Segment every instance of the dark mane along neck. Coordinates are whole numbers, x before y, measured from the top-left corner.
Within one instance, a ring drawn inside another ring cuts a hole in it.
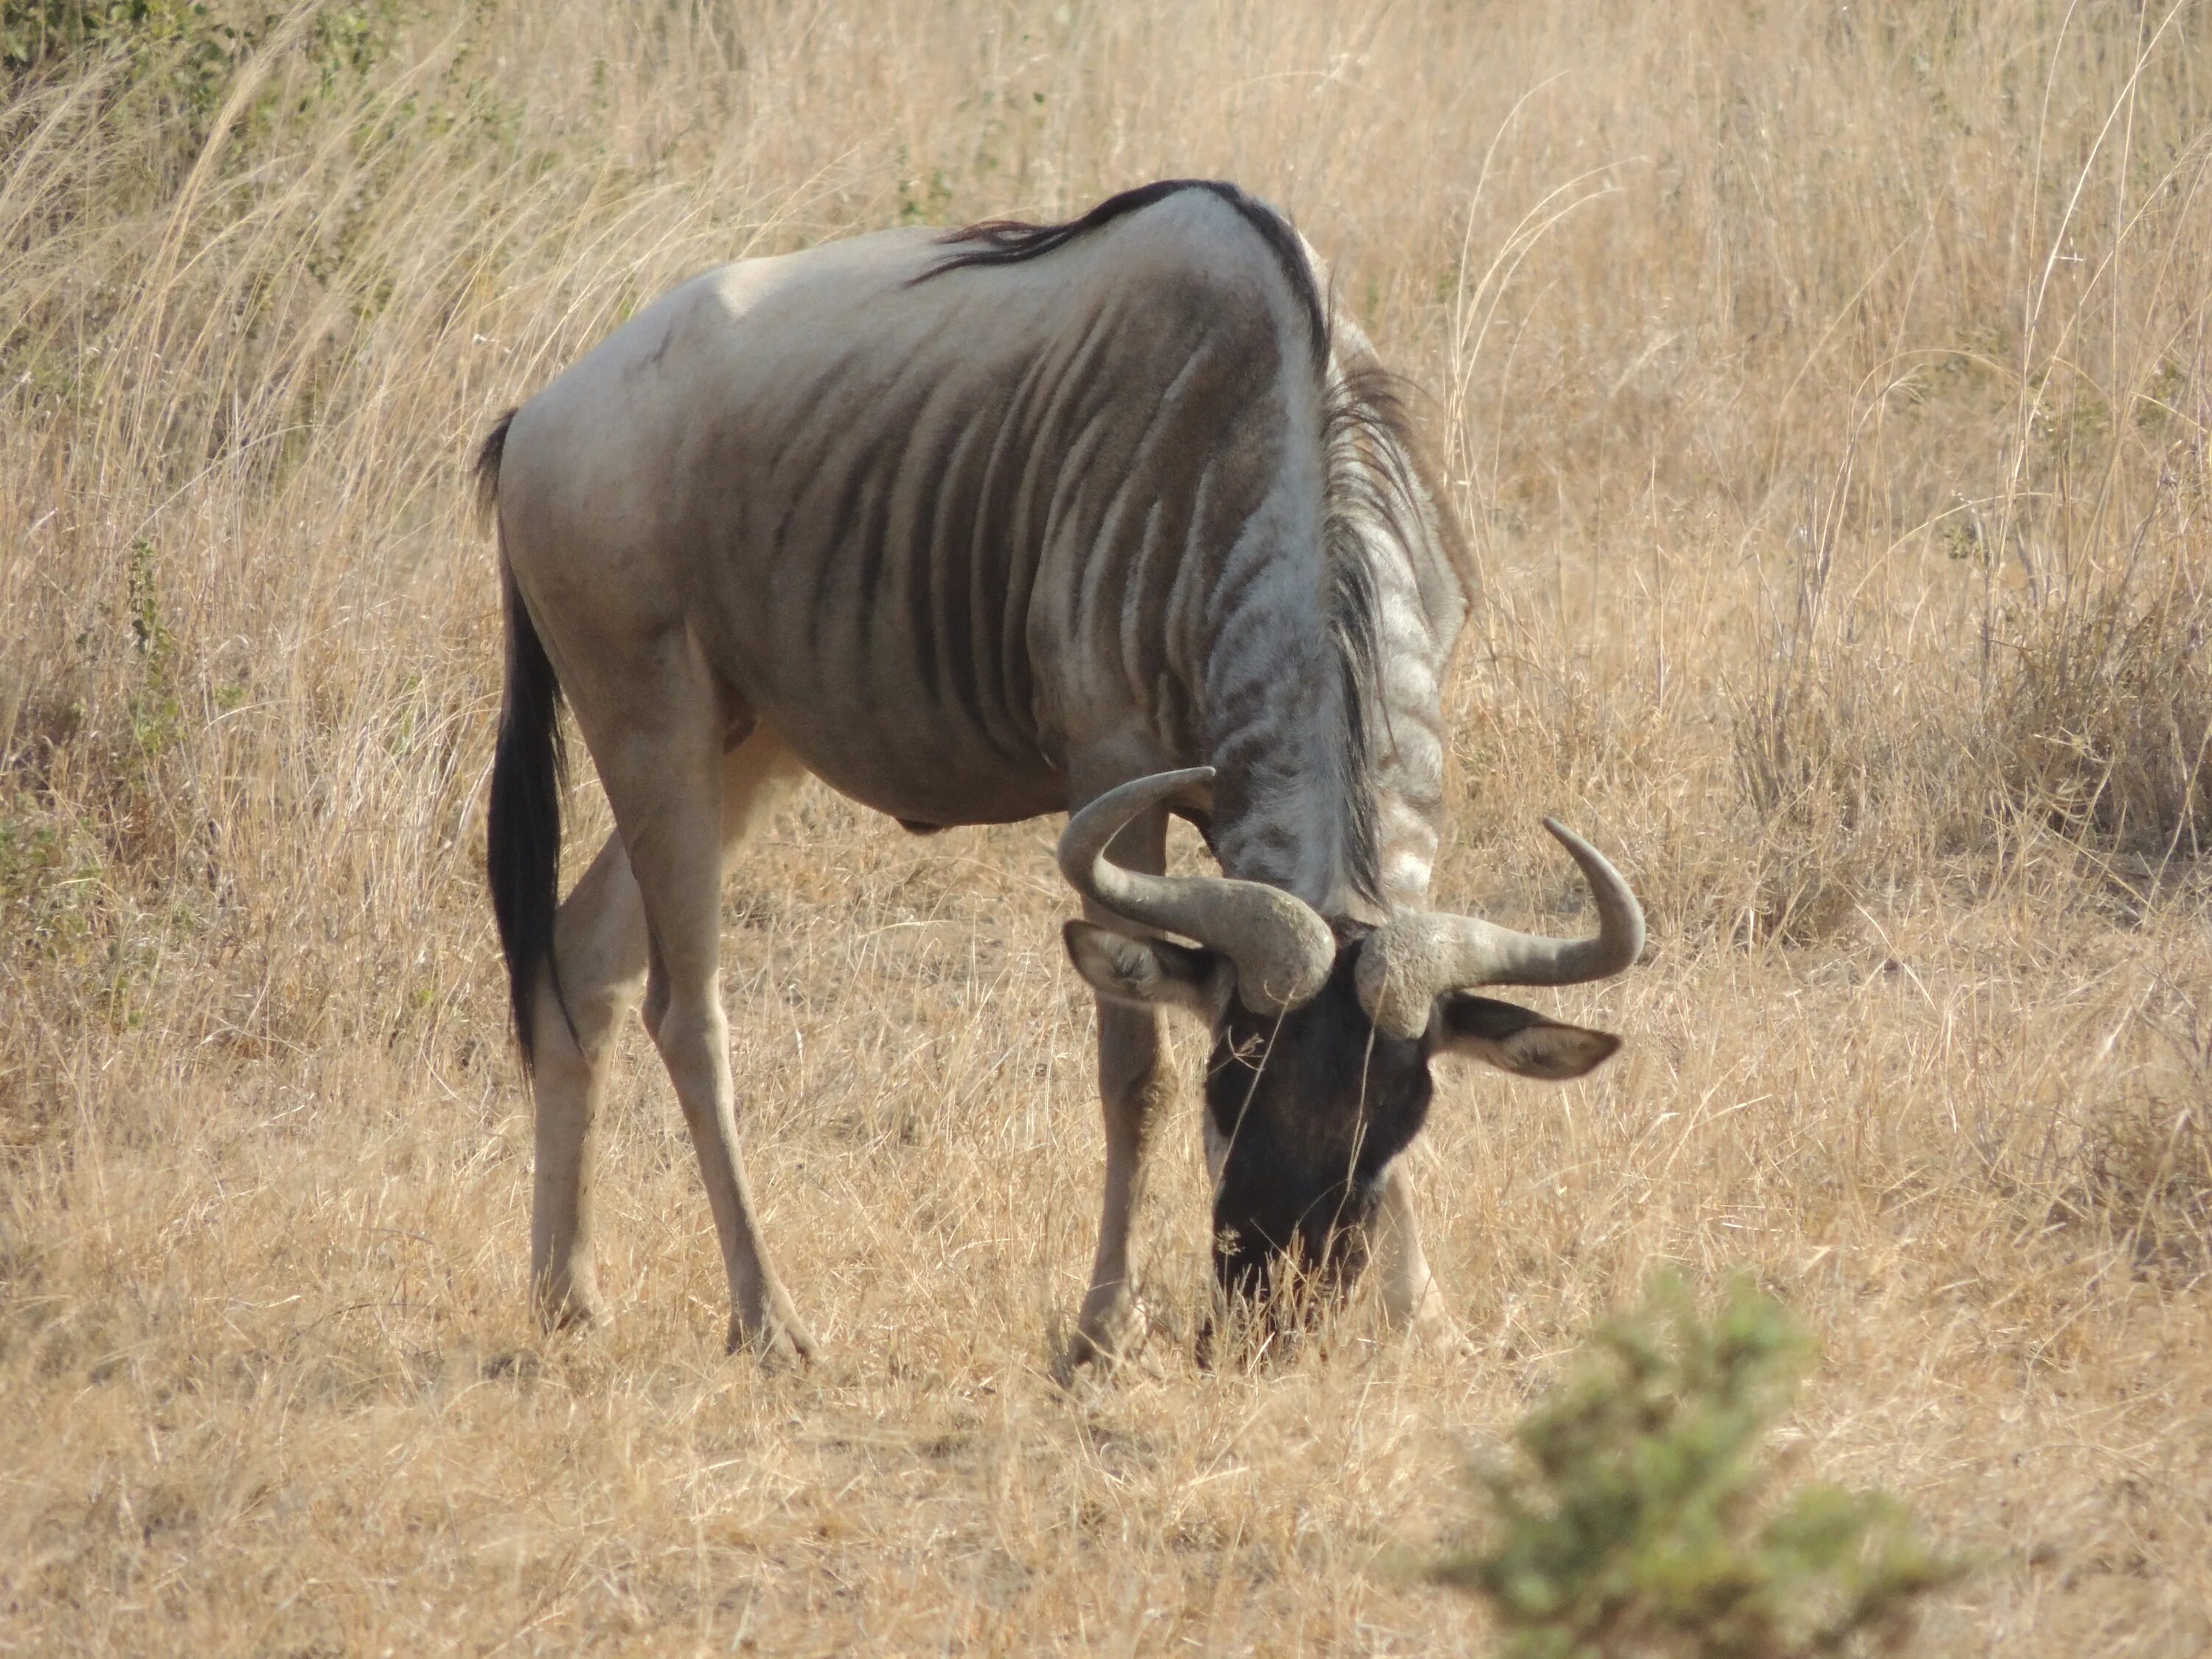
[[[1388,908],[1382,794],[1402,792],[1402,780],[1391,775],[1404,722],[1433,725],[1435,710],[1402,705],[1433,699],[1433,675],[1425,697],[1409,696],[1394,656],[1406,650],[1408,629],[1432,637],[1434,625],[1423,604],[1424,565],[1440,555],[1453,580],[1464,589],[1468,573],[1463,544],[1428,480],[1395,376],[1372,364],[1334,371],[1327,386],[1322,435],[1325,459],[1323,544],[1327,636],[1340,684],[1338,740],[1346,801],[1346,881],[1357,898],[1378,909]]]

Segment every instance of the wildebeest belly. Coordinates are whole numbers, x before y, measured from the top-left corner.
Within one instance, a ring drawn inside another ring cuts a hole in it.
[[[842,793],[915,828],[1012,822],[1066,809],[1066,781],[1039,752],[1012,757],[962,740],[959,734],[920,722],[898,724],[897,711],[847,708],[747,689],[755,714],[817,775]]]
[[[823,781],[858,802],[912,824],[936,826],[1015,821],[1066,808],[1066,784],[1024,710],[1017,714],[995,696],[987,704],[977,676],[991,665],[989,653],[970,651],[957,667],[931,661],[935,636],[871,623],[871,606],[857,601],[812,610],[812,628],[776,605],[718,606],[710,617],[693,616],[715,665],[761,720]]]

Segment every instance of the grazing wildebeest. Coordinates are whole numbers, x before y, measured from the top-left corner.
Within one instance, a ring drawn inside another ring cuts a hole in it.
[[[710,270],[648,307],[492,431],[477,464],[502,546],[508,677],[489,799],[489,881],[537,1110],[532,1293],[550,1322],[601,1319],[592,1252],[592,1128],[617,1019],[639,997],[699,1155],[732,1290],[731,1346],[803,1357],[812,1350],[760,1237],[739,1156],[718,974],[719,892],[731,853],[805,773],[921,832],[1071,810],[1059,858],[1090,919],[1066,926],[1074,966],[1097,991],[1107,1162],[1102,1235],[1069,1359],[1111,1359],[1138,1325],[1127,1246],[1155,1125],[1170,1093],[1159,1019],[1181,1006],[1214,1031],[1205,1102],[1219,1280],[1233,1294],[1261,1291],[1285,1254],[1350,1279],[1375,1238],[1391,1314],[1413,1318],[1431,1290],[1399,1158],[1427,1113],[1431,1057],[1455,1053],[1538,1078],[1581,1075],[1618,1041],[1470,994],[1482,984],[1560,984],[1616,974],[1639,954],[1643,920],[1629,890],[1598,853],[1554,825],[1594,891],[1601,926],[1594,939],[1558,941],[1425,909],[1445,773],[1438,688],[1468,603],[1463,546],[1368,343],[1329,309],[1312,254],[1282,218],[1231,185],[1178,179],[1125,192],[1069,223],[887,232]],[[557,902],[562,694],[602,776],[617,828],[565,902]],[[1196,823],[1224,874],[1163,876],[1169,813]]]

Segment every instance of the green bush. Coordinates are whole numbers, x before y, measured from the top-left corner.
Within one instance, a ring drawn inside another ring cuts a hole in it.
[[[1739,1283],[1709,1318],[1679,1279],[1662,1275],[1640,1307],[1598,1328],[1563,1383],[1516,1431],[1512,1461],[1477,1464],[1473,1472],[1492,1512],[1474,1546],[1441,1568],[1441,1577],[1485,1596],[1503,1631],[1507,1659],[1784,1659],[1897,1647],[1906,1638],[1920,1600],[1960,1570],[1923,1545],[1901,1504],[1884,1494],[1809,1485],[1783,1494],[1764,1441],[1774,1419],[1788,1405],[1812,1352],[1810,1341],[1781,1304]]]
[[[291,47],[314,71],[307,98],[352,84],[388,54],[414,0],[360,0],[351,5],[316,5],[311,0],[0,0],[0,94],[14,94],[49,80],[89,76],[105,78],[101,107],[113,121],[155,125],[168,134],[184,161],[196,154],[241,64],[291,27]],[[282,95],[271,87],[260,94],[264,105]]]
[[[218,84],[250,39],[227,18],[213,14],[202,0],[0,0],[0,70],[12,77],[58,64],[83,52],[112,50],[175,55],[191,66],[207,84]]]

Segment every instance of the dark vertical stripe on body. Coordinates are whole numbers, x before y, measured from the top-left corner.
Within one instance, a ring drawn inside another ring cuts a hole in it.
[[[945,606],[956,589],[965,604],[965,590],[983,577],[985,546],[974,533],[981,507],[974,452],[984,429],[970,407],[937,413],[938,434],[927,463],[935,471],[926,524],[919,514],[915,522],[925,530],[932,558],[944,562],[936,580],[944,593],[933,601],[933,611]],[[996,640],[980,634],[971,619],[960,636],[946,630],[944,659],[953,698],[969,718],[974,734],[994,748],[1004,750],[984,688],[997,682]]]
[[[867,464],[878,480],[857,532],[865,540],[855,610],[861,620],[846,680],[873,692],[884,672],[874,660],[879,641],[893,644],[903,637],[925,684],[934,678],[936,639],[930,630],[908,627],[917,589],[926,587],[928,575],[915,547],[894,545],[894,531],[908,458],[917,424],[927,405],[929,387],[900,402],[892,402],[899,389],[895,382],[880,389],[875,402],[884,433]]]
[[[1043,532],[1046,545],[1054,545],[1073,538],[1084,545],[1073,617],[1079,635],[1104,643],[1095,625],[1103,592],[1119,593],[1125,570],[1122,550],[1115,540],[1102,539],[1111,514],[1092,507],[1096,477],[1104,468],[1097,452],[1110,440],[1119,388],[1111,385],[1110,315],[1094,313],[1073,348],[1053,397],[1047,453],[1059,457]],[[1109,636],[1118,647],[1119,628]]]
[[[930,538],[927,551],[927,580],[917,584],[914,599],[915,626],[931,631],[934,650],[927,681],[938,706],[948,713],[957,709],[968,724],[967,737],[989,742],[989,729],[977,690],[979,681],[974,635],[969,608],[969,583],[976,550],[969,538],[937,535],[937,514],[933,510],[925,531]],[[958,447],[958,431],[953,430],[951,445],[940,445],[929,459],[939,471],[939,483]],[[932,487],[930,505],[936,507],[936,487]]]
[[[1118,521],[1134,507],[1136,523],[1128,535],[1132,551],[1122,619],[1122,648],[1142,696],[1148,690],[1157,701],[1162,695],[1161,679],[1178,654],[1172,624],[1176,586],[1183,568],[1201,562],[1188,556],[1188,530],[1194,524],[1206,462],[1202,453],[1174,443],[1175,423],[1206,412],[1204,396],[1220,365],[1201,331],[1186,327],[1176,331],[1195,341],[1144,419],[1131,444],[1129,466],[1112,497],[1112,509]],[[1154,709],[1163,728],[1187,726],[1192,687],[1182,692],[1174,710]],[[1152,483],[1151,499],[1139,504],[1129,501],[1142,479]],[[1162,731],[1171,741],[1188,737],[1178,729]]]
[[[927,447],[948,437],[947,423],[934,416],[933,387],[924,386],[912,400],[884,408],[881,412],[895,447],[881,523],[878,529],[890,573],[890,591],[872,590],[870,650],[878,639],[903,640],[931,706],[942,713],[946,704],[940,684],[944,641],[931,623],[930,591],[936,579],[933,565],[944,554],[932,541],[939,495],[943,486],[944,454]]]
[[[1000,625],[1000,696],[1018,738],[1034,738],[1036,717],[1034,665],[1030,660],[1029,611],[1042,554],[1038,538],[1030,534],[1028,498],[1030,473],[1024,446],[1028,440],[1029,412],[1046,377],[1047,361],[1042,354],[1026,367],[997,417],[981,479],[978,506],[969,538],[970,566],[980,568],[990,563],[990,549],[996,547],[1006,569],[1003,618]]]
[[[823,632],[831,617],[842,617],[843,626],[837,629],[836,684],[848,688],[866,678],[866,662],[882,599],[880,576],[884,560],[883,533],[886,499],[893,485],[886,472],[895,466],[898,446],[893,437],[882,436],[869,445],[850,466],[841,489],[821,553],[813,596],[812,629]]]

